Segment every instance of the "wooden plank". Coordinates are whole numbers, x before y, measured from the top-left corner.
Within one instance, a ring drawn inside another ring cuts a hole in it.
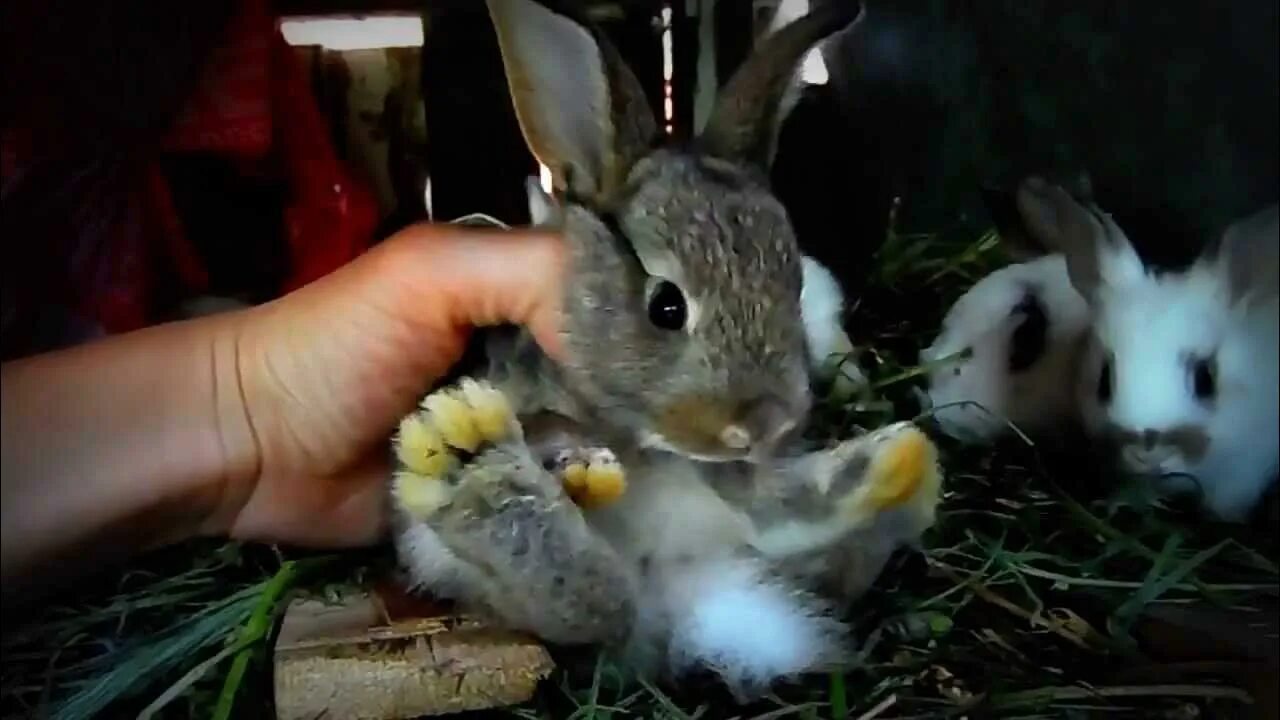
[[[288,608],[274,649],[276,717],[280,720],[347,718],[354,720],[391,720],[493,708],[527,701],[554,667],[548,651],[528,635],[496,629],[474,618],[452,614],[446,607],[413,602],[395,589],[385,587],[344,598],[336,604],[314,599],[296,599]]]

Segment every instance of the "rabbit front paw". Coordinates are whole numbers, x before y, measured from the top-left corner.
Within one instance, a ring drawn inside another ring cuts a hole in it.
[[[402,420],[393,443],[396,456],[401,466],[393,480],[393,495],[400,506],[420,520],[426,520],[451,502],[460,482],[460,472],[466,460],[501,442],[519,438],[520,429],[506,396],[487,382],[464,378],[456,386],[440,389],[426,396],[419,409]]]
[[[560,480],[567,494],[576,504],[585,509],[601,507],[615,502],[627,489],[624,468],[611,450],[601,447],[576,447],[559,450],[547,464],[548,470]]]

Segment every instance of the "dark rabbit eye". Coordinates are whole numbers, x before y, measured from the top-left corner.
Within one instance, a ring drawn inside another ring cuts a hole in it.
[[[1201,359],[1193,362],[1192,369],[1195,398],[1202,401],[1214,399],[1216,393],[1216,379],[1213,366],[1209,360]]]
[[[1100,370],[1096,392],[1097,398],[1101,403],[1106,404],[1111,401],[1113,392],[1113,370],[1111,360],[1105,360]]]
[[[687,318],[687,308],[685,299],[679,288],[675,284],[664,280],[656,285],[650,298],[648,308],[649,318],[653,325],[661,329],[674,331],[683,329]]]

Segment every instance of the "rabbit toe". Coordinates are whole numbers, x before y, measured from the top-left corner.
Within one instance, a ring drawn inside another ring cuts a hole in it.
[[[393,481],[393,495],[400,505],[419,518],[429,517],[451,501],[456,485],[453,478],[466,458],[482,452],[486,446],[499,443],[518,435],[518,426],[509,402],[502,392],[487,382],[465,378],[456,385],[427,394],[419,409],[402,420],[393,443],[399,466]]]
[[[612,451],[598,446],[563,450],[556,455],[551,470],[560,480],[567,494],[577,505],[588,509],[607,505],[617,500],[626,490],[626,480],[624,468]]]

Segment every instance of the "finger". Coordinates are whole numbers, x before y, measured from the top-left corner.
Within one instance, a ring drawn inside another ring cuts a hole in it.
[[[564,246],[558,235],[544,231],[521,230],[499,231],[444,225],[418,225],[399,233],[393,240],[412,248],[412,265],[423,306],[444,314],[443,320],[458,330],[508,323],[524,326],[550,355],[558,356],[561,351],[559,314],[563,289]]]

